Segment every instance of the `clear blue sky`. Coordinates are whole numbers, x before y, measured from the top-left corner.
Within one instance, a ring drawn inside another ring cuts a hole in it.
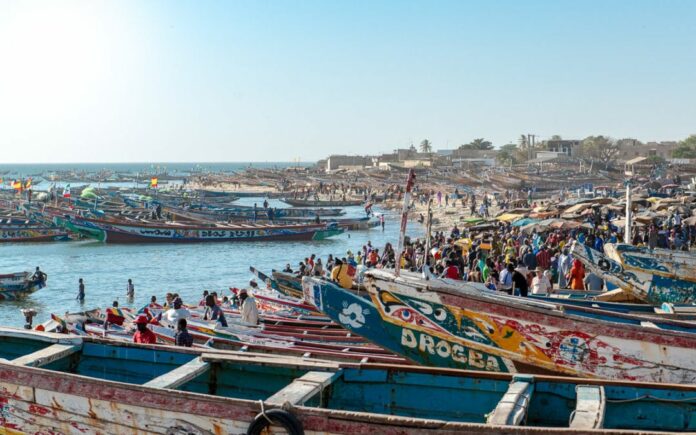
[[[652,140],[682,139],[696,130],[696,1],[374,1],[59,1],[4,1],[0,5],[0,162],[153,161],[245,161],[314,160],[335,152],[353,154],[387,151],[429,138],[437,149],[452,147],[483,136],[498,146],[516,139],[521,133],[578,138],[596,134]]]

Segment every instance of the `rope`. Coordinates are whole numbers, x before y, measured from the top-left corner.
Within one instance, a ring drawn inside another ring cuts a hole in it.
[[[266,415],[265,409],[265,405],[263,400],[259,400],[259,401],[261,408],[261,415],[268,421],[269,425],[273,425],[274,424],[272,420]]]

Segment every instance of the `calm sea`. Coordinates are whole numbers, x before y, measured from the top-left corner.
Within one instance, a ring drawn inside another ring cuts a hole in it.
[[[314,164],[307,162],[221,162],[209,163],[205,162],[169,163],[165,162],[153,163],[67,163],[45,164],[0,164],[0,173],[9,176],[38,176],[45,172],[70,171],[92,173],[106,170],[121,173],[159,173],[166,172],[170,174],[178,174],[185,175],[192,172],[236,172],[250,167],[255,168],[283,168],[297,166],[304,167]]]
[[[48,286],[19,302],[0,302],[0,325],[20,326],[24,323],[19,308],[34,307],[39,313],[37,322],[46,320],[52,312],[59,314],[109,306],[116,299],[123,306],[140,307],[146,304],[153,294],[161,301],[166,292],[177,292],[189,303],[197,303],[203,290],[214,290],[221,294],[229,294],[229,287],[247,285],[252,276],[248,270],[250,265],[268,273],[273,269],[281,269],[289,262],[295,269],[299,261],[313,253],[324,259],[330,254],[344,256],[347,250],[357,251],[370,240],[374,246],[382,248],[388,241],[396,246],[400,218],[397,214],[386,212],[386,231],[379,228],[361,231],[352,231],[328,240],[307,242],[272,242],[164,245],[153,244],[127,245],[108,245],[91,241],[69,242],[42,244],[0,244],[0,273],[30,271],[39,265],[48,275]],[[135,301],[129,304],[124,296],[128,278],[134,279],[136,291]],[[83,278],[86,285],[86,302],[81,306],[76,300],[79,278]],[[422,235],[422,228],[415,223],[408,226],[408,234],[414,237]],[[237,203],[248,205],[262,202],[263,198],[242,198]],[[362,216],[365,212],[359,207],[347,208],[348,216]],[[270,200],[271,206],[285,206],[279,200]]]

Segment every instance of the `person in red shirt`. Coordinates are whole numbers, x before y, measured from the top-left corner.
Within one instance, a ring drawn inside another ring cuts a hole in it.
[[[540,251],[536,254],[537,266],[542,268],[544,270],[549,270],[551,263],[551,256],[546,246],[542,244]]]
[[[137,329],[133,337],[133,343],[150,344],[156,344],[157,338],[155,334],[147,327],[148,321],[147,315],[141,314],[136,318],[135,322]]]
[[[448,260],[445,265],[447,265],[441,276],[441,277],[451,279],[458,280],[462,280],[461,275],[459,269],[452,261]]]

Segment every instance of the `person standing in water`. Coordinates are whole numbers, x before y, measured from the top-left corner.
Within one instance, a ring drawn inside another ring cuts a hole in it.
[[[128,279],[126,296],[128,297],[126,298],[133,299],[134,297],[134,284],[132,283],[132,279]]]
[[[85,298],[85,286],[82,278],[79,278],[79,287],[78,294],[76,299],[81,303],[83,303]]]

